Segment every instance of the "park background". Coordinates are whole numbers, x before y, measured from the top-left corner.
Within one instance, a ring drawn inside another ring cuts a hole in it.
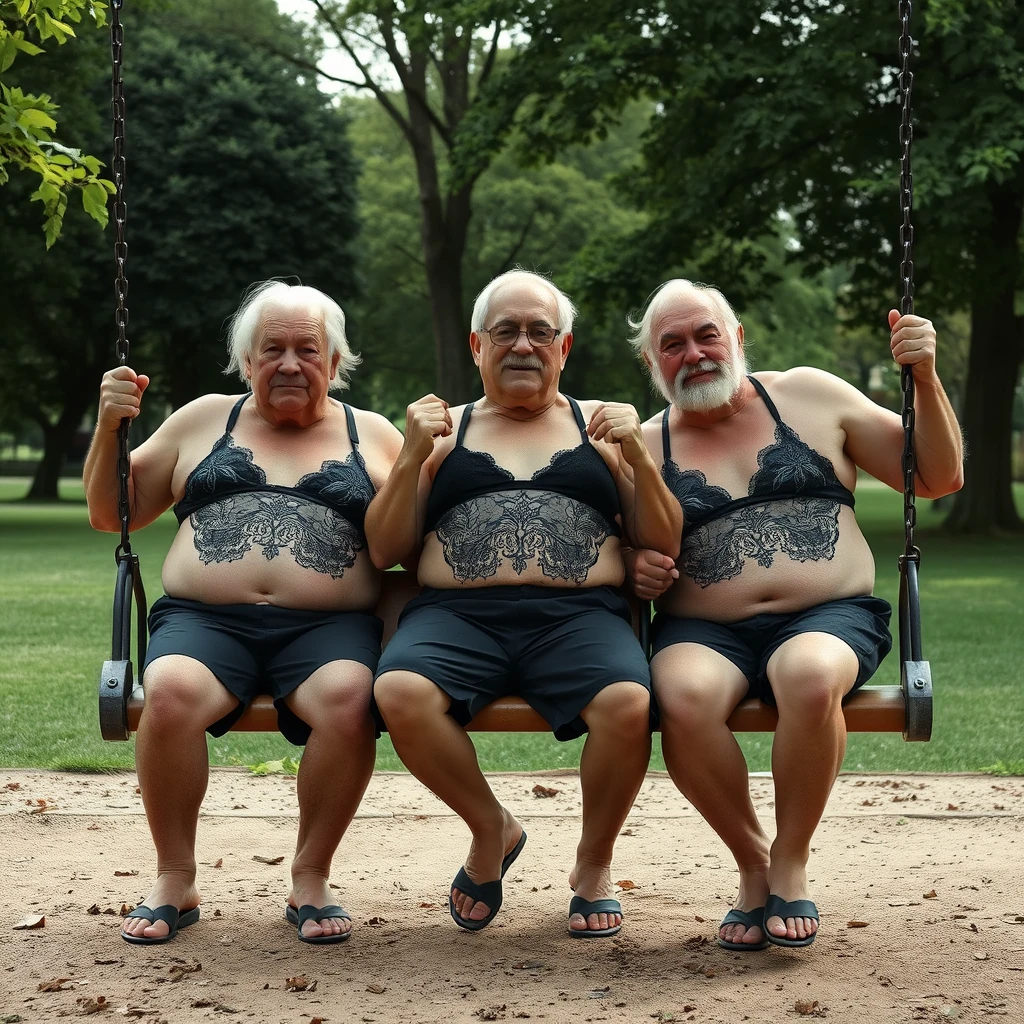
[[[273,276],[298,278],[335,296],[348,313],[351,344],[363,357],[348,398],[403,423],[405,405],[431,390],[456,403],[477,395],[466,345],[471,300],[489,278],[517,264],[550,275],[581,307],[563,390],[581,397],[632,401],[645,417],[661,406],[627,347],[625,316],[668,276],[715,282],[739,310],[753,369],[812,364],[843,376],[887,407],[899,408],[899,377],[888,356],[887,311],[900,301],[898,3],[613,1],[595,0],[334,3],[327,0],[129,0],[124,6],[130,364],[154,378],[131,443],[144,439],[170,410],[207,391],[237,391],[225,377],[224,323],[251,282]],[[101,373],[115,362],[112,225],[105,228],[110,128],[109,39],[86,0],[0,3],[0,172],[0,283],[0,766],[99,770],[133,766],[133,745],[99,740],[95,682],[108,649],[115,538],[89,529],[79,478]],[[1024,201],[1024,12],[1001,0],[923,0],[914,5],[914,250],[917,310],[939,328],[939,370],[966,432],[966,488],[952,499],[918,503],[924,642],[935,685],[935,735],[929,744],[905,744],[899,736],[852,735],[846,769],[1024,772],[1022,652],[1024,474],[1020,233]],[[857,489],[858,514],[878,565],[877,593],[895,603],[903,538],[902,497],[865,478]],[[580,746],[533,735],[477,735],[486,770],[574,767]],[[265,765],[301,754],[278,736],[230,735],[209,743],[214,764]],[[133,537],[152,603],[175,524],[170,513]],[[752,771],[770,768],[770,736],[742,736]],[[400,767],[385,737],[379,745],[378,768]],[[890,655],[874,682],[896,682],[898,661]]]

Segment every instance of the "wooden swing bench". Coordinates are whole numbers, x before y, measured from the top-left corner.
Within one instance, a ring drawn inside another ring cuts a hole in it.
[[[902,685],[861,687],[843,704],[848,732],[898,732],[909,740],[929,739],[931,724],[931,686],[928,662],[903,660]],[[145,598],[129,570],[119,575],[115,600],[113,660],[104,663],[100,681],[100,718],[104,739],[127,739],[138,727],[145,699],[141,686],[132,686],[130,643],[131,598],[133,590],[144,620]],[[505,697],[491,703],[466,726],[469,731],[516,732],[550,732],[546,721],[520,697]],[[376,612],[384,624],[384,644],[394,633],[402,608],[419,590],[413,575],[407,572],[386,572]],[[743,699],[727,722],[735,732],[774,732],[778,718],[776,709],[756,699]],[[257,697],[233,727],[235,731],[268,732],[277,731],[277,713],[270,696],[262,695]],[[649,605],[632,600],[634,628],[646,648],[646,629],[641,626],[641,616],[649,616]],[[138,650],[140,663],[145,656],[145,621],[139,622]],[[118,567],[130,565],[133,559],[124,559]]]

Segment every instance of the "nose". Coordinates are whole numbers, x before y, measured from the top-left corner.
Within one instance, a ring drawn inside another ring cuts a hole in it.
[[[295,350],[288,348],[282,354],[281,360],[278,368],[278,372],[289,374],[297,374],[301,372],[301,367],[299,358]]]
[[[511,347],[511,351],[517,352],[520,354],[530,354],[533,350],[533,346],[530,342],[527,333],[526,329],[521,329],[519,334],[515,342]]]
[[[686,365],[694,365],[700,362],[706,356],[702,348],[695,340],[691,340],[686,343],[683,360]]]

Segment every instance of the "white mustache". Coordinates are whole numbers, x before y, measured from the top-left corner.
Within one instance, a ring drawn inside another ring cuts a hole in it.
[[[690,376],[699,373],[717,371],[721,369],[721,363],[711,360],[702,360],[698,363],[691,367],[683,367],[677,375],[677,381],[681,382],[686,380]]]
[[[519,356],[508,356],[502,362],[502,368],[519,369],[534,369],[538,370],[542,369],[542,365],[539,359]]]
[[[293,376],[275,375],[271,380],[269,386],[302,387],[308,387],[308,383],[304,377],[300,375]]]

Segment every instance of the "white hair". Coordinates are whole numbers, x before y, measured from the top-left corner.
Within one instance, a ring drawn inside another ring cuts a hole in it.
[[[248,386],[252,384],[245,375],[245,360],[254,356],[268,308],[284,306],[291,309],[301,309],[321,319],[326,337],[328,364],[340,353],[337,370],[329,383],[329,389],[343,389],[347,387],[350,374],[361,361],[360,357],[351,351],[345,329],[346,321],[344,312],[338,304],[323,292],[308,286],[292,285],[280,280],[272,279],[254,284],[247,290],[237,311],[231,318],[228,335],[229,363],[223,373],[237,373]]]
[[[549,280],[543,276],[517,267],[500,275],[489,282],[476,298],[471,316],[471,331],[480,332],[485,328],[491,298],[497,290],[506,285],[521,282],[541,287],[549,291],[555,299],[558,323],[554,325],[562,335],[571,334],[577,310],[570,299]]]
[[[719,290],[709,285],[684,279],[672,279],[659,286],[651,296],[639,319],[632,316],[627,317],[627,324],[635,332],[629,341],[639,356],[647,355],[654,362],[656,341],[652,335],[652,328],[656,319],[672,301],[684,294],[696,293],[707,300],[721,319],[723,328],[734,343],[737,339],[740,322],[734,310]]]

